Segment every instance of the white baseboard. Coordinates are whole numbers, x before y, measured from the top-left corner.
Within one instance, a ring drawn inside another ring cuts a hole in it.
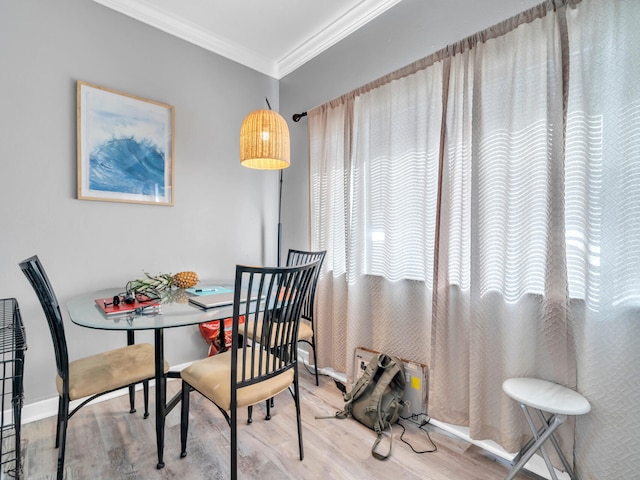
[[[445,431],[465,440],[511,463],[516,454],[507,452],[498,444],[489,440],[479,440],[472,439],[469,435],[469,428],[445,423],[432,418],[430,423],[440,428]],[[535,454],[530,461],[525,464],[525,469],[542,477],[547,479],[552,480],[543,458],[539,455]],[[570,480],[570,476],[565,472],[561,472],[555,469],[558,480]]]
[[[328,376],[337,380],[346,385],[347,379],[346,374],[339,372],[334,371],[332,368],[321,368],[317,370],[319,374]],[[309,362],[309,356],[308,351],[302,348],[298,348],[298,360],[313,369],[313,366]]]

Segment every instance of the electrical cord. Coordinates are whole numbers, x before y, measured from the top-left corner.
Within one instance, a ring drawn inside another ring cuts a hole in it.
[[[413,419],[420,416],[424,417],[420,422],[418,428],[426,433],[429,442],[433,445],[433,449],[430,449],[419,451],[414,448],[413,445],[403,438],[406,431],[405,427],[399,420],[397,423],[402,429],[402,433],[400,436],[400,440],[411,448],[413,452],[418,454],[431,453],[435,452],[438,450],[436,445],[433,441],[428,431],[423,427],[429,423],[431,419],[426,413],[422,413],[409,417],[400,417],[400,419],[409,421],[415,423]]]

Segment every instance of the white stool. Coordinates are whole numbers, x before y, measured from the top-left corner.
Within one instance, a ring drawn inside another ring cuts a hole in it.
[[[541,452],[552,478],[558,480],[544,445],[545,440],[550,439],[566,470],[572,480],[577,479],[561,450],[553,432],[566,420],[568,415],[576,416],[588,413],[591,408],[590,403],[581,395],[573,390],[555,383],[533,378],[511,378],[503,382],[503,391],[519,403],[533,434],[531,438],[514,459],[515,463],[505,480],[512,480],[515,476],[525,465],[537,450]],[[537,430],[527,406],[533,408],[537,413],[542,423],[541,427]],[[548,418],[544,413],[551,414]]]

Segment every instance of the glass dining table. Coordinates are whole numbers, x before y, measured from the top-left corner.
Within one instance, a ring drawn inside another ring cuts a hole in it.
[[[177,292],[183,295],[180,301],[176,301],[176,292],[166,292],[162,297],[160,306],[116,315],[105,315],[102,309],[96,304],[96,299],[107,298],[120,294],[123,290],[117,288],[90,292],[71,298],[66,304],[71,321],[79,326],[101,330],[118,330],[127,332],[127,344],[135,343],[134,332],[142,330],[153,330],[155,347],[155,410],[158,469],[164,467],[163,457],[165,417],[181,399],[178,393],[168,403],[166,397],[166,383],[167,377],[179,378],[179,372],[164,373],[164,329],[193,325],[213,321],[219,321],[223,323],[225,318],[233,316],[233,305],[207,309],[202,309],[185,300],[184,291]],[[214,284],[233,289],[233,281],[218,281]],[[221,324],[220,333],[223,346],[224,329]]]

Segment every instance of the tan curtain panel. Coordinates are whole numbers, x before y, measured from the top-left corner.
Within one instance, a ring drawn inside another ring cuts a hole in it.
[[[515,453],[529,435],[518,405],[503,393],[500,385],[508,377],[535,376],[577,389],[591,402],[593,411],[559,428],[560,443],[581,479],[634,479],[640,469],[640,439],[636,432],[640,419],[640,145],[640,2],[629,0],[549,1],[310,111],[309,118],[312,248],[328,250],[318,296],[320,363],[352,376],[353,349],[360,345],[429,364],[429,413],[434,419],[467,427],[473,439],[494,441]]]

